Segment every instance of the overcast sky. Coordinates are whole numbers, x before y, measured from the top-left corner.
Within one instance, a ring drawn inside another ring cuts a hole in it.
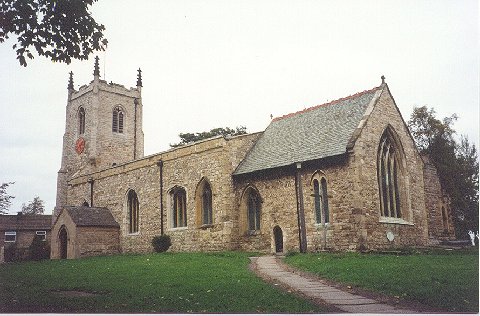
[[[198,132],[217,127],[246,126],[249,132],[263,131],[269,123],[271,114],[275,117],[373,88],[381,83],[380,76],[384,75],[404,119],[408,120],[414,106],[434,107],[439,119],[457,112],[459,118],[454,126],[459,135],[464,133],[479,147],[479,9],[477,1],[293,1],[244,1],[179,1],[99,0],[92,8],[94,18],[106,26],[105,34],[109,42],[107,51],[99,53],[102,79],[132,87],[136,84],[136,70],[140,67],[143,72],[143,90],[145,155],[167,150],[170,143],[179,142],[179,132]],[[15,182],[8,192],[16,197],[9,213],[20,211],[22,203],[27,203],[37,195],[44,200],[48,214],[55,205],[57,171],[60,167],[67,95],[68,72],[73,70],[75,89],[93,79],[93,59],[68,65],[50,62],[41,56],[31,60],[26,68],[20,66],[11,47],[14,41],[0,44],[0,182]]]

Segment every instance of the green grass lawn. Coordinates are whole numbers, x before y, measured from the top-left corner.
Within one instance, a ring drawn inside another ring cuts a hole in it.
[[[440,308],[446,312],[479,312],[479,263],[478,250],[471,249],[466,251],[432,251],[422,254],[403,255],[346,253],[338,254],[327,253],[305,254],[296,254],[286,257],[285,262],[302,270],[311,272],[328,279],[390,295],[417,301],[430,306]]]
[[[62,260],[8,264],[0,265],[0,312],[105,312],[121,313],[143,312],[246,313],[283,313],[323,312],[320,308],[308,302],[277,289],[265,283],[248,270],[248,254],[242,253],[229,252],[212,254],[192,253],[173,253],[138,255],[126,255],[89,258],[77,260]],[[97,293],[90,297],[75,297],[65,296],[58,290],[77,290]]]

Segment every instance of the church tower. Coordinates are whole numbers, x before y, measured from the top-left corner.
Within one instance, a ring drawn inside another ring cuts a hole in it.
[[[144,137],[142,127],[142,105],[141,90],[142,86],[141,69],[138,70],[136,87],[128,89],[121,85],[100,80],[99,59],[95,57],[94,78],[88,85],[81,86],[78,90],[74,89],[72,72],[70,72],[68,87],[68,99],[66,109],[66,125],[63,140],[62,161],[57,180],[57,192],[55,213],[68,204],[67,195],[67,186],[70,179],[83,175],[88,174],[143,157],[144,153]]]

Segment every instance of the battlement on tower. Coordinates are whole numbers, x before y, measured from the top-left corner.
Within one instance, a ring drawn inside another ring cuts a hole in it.
[[[127,88],[123,85],[112,82],[108,83],[104,80],[98,80],[97,82],[94,80],[87,85],[83,85],[77,90],[71,90],[71,99],[73,100],[78,98],[82,96],[87,93],[92,92],[96,87],[100,91],[102,91],[116,94],[134,98],[138,98],[141,91],[141,87],[133,87]]]

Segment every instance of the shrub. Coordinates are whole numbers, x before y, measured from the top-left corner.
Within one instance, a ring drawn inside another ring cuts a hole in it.
[[[17,262],[21,260],[20,255],[17,247],[15,243],[12,244],[7,246],[8,245],[5,246],[4,251],[4,258],[5,262]]]
[[[153,245],[155,251],[158,252],[164,252],[168,250],[171,245],[171,240],[169,235],[158,235],[160,236],[155,236],[152,240],[152,247]]]
[[[50,257],[50,248],[49,244],[45,241],[42,240],[42,236],[36,235],[35,235],[31,245],[30,244],[29,251],[29,259],[39,261],[37,260],[49,259]]]

